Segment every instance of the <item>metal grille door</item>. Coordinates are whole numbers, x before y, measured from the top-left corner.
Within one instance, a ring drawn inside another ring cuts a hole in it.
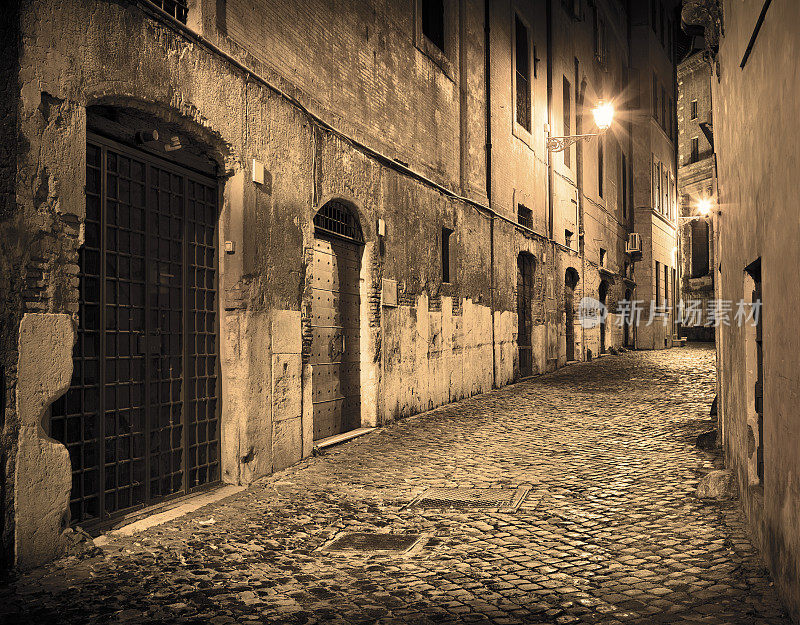
[[[72,382],[68,393],[51,408],[51,435],[69,448],[73,473],[71,512],[73,522],[99,521],[219,480],[217,397],[216,239],[217,188],[214,181],[137,151],[94,137],[87,146],[87,206],[85,243],[80,252],[80,312]]]
[[[312,346],[311,363],[313,368],[312,379],[312,394],[314,413],[314,441],[360,427],[360,307],[359,284],[361,245],[332,238],[315,240],[312,274]]]

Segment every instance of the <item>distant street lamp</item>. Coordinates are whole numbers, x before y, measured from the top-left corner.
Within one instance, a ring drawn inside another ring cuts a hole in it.
[[[696,204],[696,214],[685,216],[679,216],[679,219],[685,220],[706,219],[710,214],[713,207],[713,200],[706,198],[699,199]]]
[[[593,117],[599,132],[574,135],[553,137],[549,136],[549,126],[547,126],[546,137],[546,147],[549,152],[559,152],[563,151],[580,140],[600,135],[609,129],[612,123],[615,111],[613,105],[609,102],[605,102],[600,99],[592,110]]]

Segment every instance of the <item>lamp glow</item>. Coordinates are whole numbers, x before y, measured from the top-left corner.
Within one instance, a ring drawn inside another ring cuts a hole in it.
[[[611,126],[614,115],[614,109],[611,103],[600,100],[597,105],[592,111],[596,125],[600,131],[605,131]]]
[[[700,199],[697,204],[697,208],[698,214],[702,216],[706,216],[710,213],[712,205],[710,200],[706,199]]]

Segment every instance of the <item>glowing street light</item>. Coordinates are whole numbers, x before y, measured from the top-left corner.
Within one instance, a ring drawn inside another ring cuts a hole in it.
[[[705,217],[710,213],[712,206],[712,202],[708,199],[700,199],[697,204],[697,210],[699,215]]]
[[[592,114],[599,132],[576,135],[553,137],[549,136],[549,125],[545,125],[546,131],[546,146],[548,151],[553,152],[561,152],[580,140],[600,135],[606,131],[611,127],[615,112],[612,103],[599,100],[596,105],[592,110]]]
[[[595,123],[601,132],[607,130],[611,125],[615,113],[613,105],[609,102],[605,102],[601,99],[592,111]]]

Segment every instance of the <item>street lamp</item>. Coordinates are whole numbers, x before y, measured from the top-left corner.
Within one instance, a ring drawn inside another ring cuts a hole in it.
[[[711,199],[703,198],[696,202],[696,214],[685,216],[679,216],[679,219],[686,220],[704,219],[709,216],[713,207],[713,203]]]
[[[600,135],[610,128],[615,113],[613,105],[600,99],[592,110],[593,117],[599,132],[556,137],[549,136],[549,126],[547,126],[546,147],[549,152],[561,152],[580,140]]]
[[[698,214],[703,217],[705,217],[710,213],[712,206],[712,202],[708,199],[702,199],[698,201],[697,206]]]

